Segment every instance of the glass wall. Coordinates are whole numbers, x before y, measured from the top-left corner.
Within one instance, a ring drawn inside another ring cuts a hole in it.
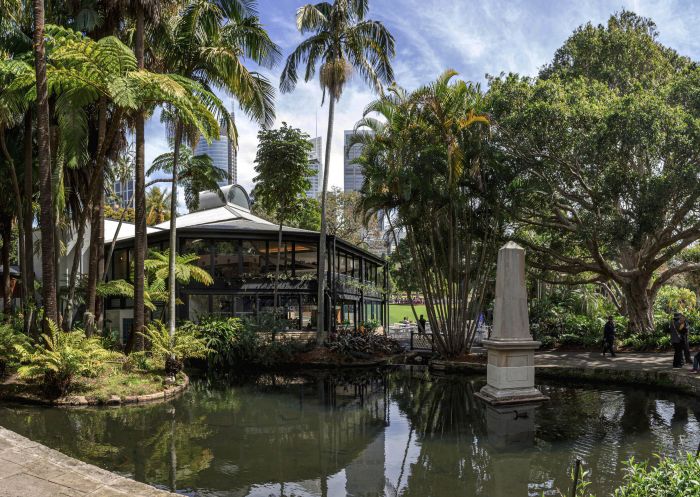
[[[296,242],[294,245],[294,261],[293,268],[295,276],[298,277],[306,275],[316,275],[318,271],[317,244],[313,243],[306,243]]]
[[[254,241],[245,240],[241,242],[242,264],[242,273],[247,276],[264,274],[267,267],[267,241],[252,240]]]
[[[113,260],[113,264],[112,279],[116,280],[121,279],[129,280],[129,268],[128,249],[120,249],[114,251]]]
[[[219,285],[223,284],[228,285],[232,279],[239,277],[241,273],[241,264],[240,243],[236,240],[222,240],[214,242],[213,250],[214,256],[213,273],[214,281]]]
[[[190,321],[198,322],[202,319],[210,315],[209,302],[209,295],[193,294],[188,295],[188,316]]]
[[[279,251],[280,263],[280,274],[282,275],[291,276],[292,272],[292,243],[290,243],[283,241],[281,245],[281,250],[278,250],[277,241],[270,241],[268,245],[269,267],[268,271],[272,273],[276,271],[277,258]]]
[[[181,254],[195,254],[199,257],[194,263],[196,266],[209,272],[212,272],[211,263],[211,245],[208,240],[198,239],[188,239],[181,242]]]
[[[232,295],[212,295],[212,315],[223,318],[233,317],[235,315],[234,311],[235,305],[235,297]]]
[[[316,304],[317,300],[316,296],[308,295],[301,295],[301,328],[305,330],[313,330],[317,329],[317,319],[318,307]]]

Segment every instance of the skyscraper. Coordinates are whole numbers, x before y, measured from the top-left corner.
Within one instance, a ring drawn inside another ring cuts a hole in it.
[[[306,192],[307,197],[312,198],[318,198],[322,188],[323,184],[322,148],[322,137],[316,137],[309,140],[313,147],[309,154],[309,167],[314,170],[314,174],[308,177],[311,184],[310,188]]]
[[[226,179],[219,182],[220,186],[237,183],[237,152],[227,135],[225,126],[221,126],[219,139],[215,140],[210,144],[201,136],[194,153],[196,155],[207,155],[212,159],[214,166],[226,172]],[[234,117],[233,111],[231,112],[232,120]]]
[[[133,177],[124,181],[118,180],[114,182],[115,203],[122,207],[128,207],[133,196],[134,192],[135,185],[135,181]]]
[[[352,162],[361,155],[363,146],[360,144],[355,144],[350,147],[350,141],[352,136],[357,133],[353,130],[344,130],[344,191],[347,192],[360,190],[364,181],[364,178],[361,166]],[[368,131],[361,131],[362,134],[371,133]]]

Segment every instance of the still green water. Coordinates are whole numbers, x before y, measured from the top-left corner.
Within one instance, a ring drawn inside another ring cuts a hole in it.
[[[387,496],[448,497],[452,496],[507,497],[554,495],[569,488],[568,472],[576,455],[583,459],[591,475],[591,490],[599,496],[608,495],[622,479],[625,459],[651,459],[655,453],[674,454],[696,450],[700,437],[700,401],[688,397],[639,389],[548,383],[539,386],[552,400],[537,407],[493,410],[472,395],[483,385],[483,378],[433,377],[423,368],[406,368],[401,370],[293,375],[263,375],[236,381],[197,380],[183,396],[166,404],[138,407],[64,410],[12,405],[0,407],[0,424],[79,459],[156,486],[195,496]]]

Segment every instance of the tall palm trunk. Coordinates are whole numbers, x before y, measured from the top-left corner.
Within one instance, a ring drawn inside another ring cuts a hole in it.
[[[33,304],[36,300],[34,291],[35,283],[34,277],[33,224],[33,122],[31,109],[25,115],[23,144],[24,166],[24,178],[23,185],[24,203],[22,207],[24,211],[23,218],[24,252],[20,255],[24,261],[23,270],[24,333],[29,334],[33,326]]]
[[[0,218],[0,227],[2,242],[1,257],[0,257],[3,273],[2,281],[3,295],[3,315],[4,319],[9,321],[12,311],[12,297],[10,273],[10,258],[12,227],[12,218],[8,215],[2,215]]]
[[[33,0],[34,20],[33,47],[35,63],[37,94],[36,102],[37,122],[37,137],[39,156],[40,194],[40,207],[41,211],[40,220],[42,256],[42,282],[43,305],[45,319],[58,322],[57,291],[55,283],[56,276],[55,255],[53,199],[51,161],[51,148],[49,126],[49,109],[44,34],[45,21],[44,16],[44,0]]]
[[[2,148],[2,155],[5,157],[10,175],[14,196],[14,201],[16,206],[17,224],[19,233],[18,234],[20,261],[20,270],[22,285],[23,289],[27,287],[26,282],[26,273],[24,253],[24,235],[23,231],[24,227],[23,218],[23,204],[20,189],[13,158],[8,151],[2,130],[0,130],[0,145]],[[7,259],[8,263],[4,274],[6,278],[6,284],[2,287],[8,290],[10,282],[9,277],[9,240],[8,238],[7,255]]]
[[[134,317],[132,333],[136,333],[134,343],[135,350],[143,350],[143,339],[138,333],[143,331],[145,324],[145,309],[144,300],[145,278],[144,260],[146,255],[147,239],[145,189],[145,113],[141,110],[136,114],[135,125],[135,235],[134,260]],[[136,25],[135,53],[139,70],[144,69],[144,44],[145,14],[143,8],[140,4],[137,8]]]
[[[327,137],[325,155],[323,185],[321,195],[321,226],[319,243],[318,262],[318,291],[317,298],[318,316],[317,331],[318,341],[321,345],[327,338],[327,333],[325,327],[325,309],[326,261],[327,257],[326,250],[326,236],[327,230],[326,207],[327,192],[329,169],[331,150],[331,143],[333,132],[335,105],[335,97],[331,95],[329,101],[329,107]]]
[[[171,192],[170,215],[170,230],[168,270],[168,327],[170,336],[172,341],[175,334],[176,324],[176,269],[177,225],[177,193],[178,171],[179,154],[182,137],[182,125],[179,121],[176,125],[174,145]]]
[[[283,226],[283,222],[281,220],[279,224],[278,235],[277,253],[276,262],[276,268],[274,288],[273,297],[274,306],[276,313],[279,306],[278,297],[279,274],[280,268],[280,261],[282,241]]]

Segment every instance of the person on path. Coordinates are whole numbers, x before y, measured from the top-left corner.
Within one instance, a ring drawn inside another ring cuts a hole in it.
[[[681,330],[687,327],[684,316],[677,311],[669,325],[669,329],[671,337],[671,343],[674,349],[673,368],[681,368],[683,365],[683,352],[685,336]],[[685,331],[687,334],[687,329]]]
[[[609,351],[612,357],[616,356],[614,349],[615,333],[615,324],[612,316],[611,315],[607,317],[607,321],[604,327],[603,348],[603,356],[605,356],[606,352]]]
[[[690,371],[691,373],[695,374],[700,373],[700,351],[695,354],[693,361],[693,366]]]
[[[681,335],[682,342],[681,342],[684,359],[685,363],[691,364],[691,357],[689,343],[689,339],[690,329],[687,322],[687,318],[681,314],[681,317],[683,324],[682,328],[679,331]]]
[[[419,334],[424,334],[426,331],[426,325],[427,321],[421,313],[419,320],[418,321],[419,325],[418,330]]]

